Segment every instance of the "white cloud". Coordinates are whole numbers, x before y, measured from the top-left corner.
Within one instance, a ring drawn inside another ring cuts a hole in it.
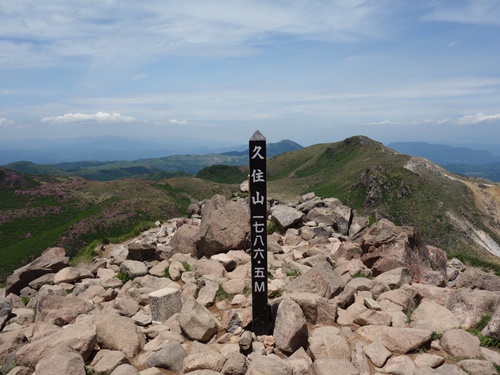
[[[61,116],[47,117],[42,118],[41,122],[45,123],[56,124],[68,124],[86,122],[106,123],[133,122],[139,122],[136,118],[129,116],[125,116],[118,113],[113,113],[99,112],[94,114],[70,113],[65,114]]]
[[[389,120],[382,120],[384,121],[376,122],[369,122],[368,125],[396,125],[400,124],[400,122],[396,122]]]
[[[14,121],[10,120],[6,118],[0,118],[0,127],[6,127],[11,125],[14,124]]]
[[[500,1],[496,0],[455,0],[451,1],[445,0],[438,0],[432,3],[432,10],[422,19],[433,21],[440,21],[483,25],[500,26]]]
[[[184,125],[188,123],[186,120],[170,119],[169,122],[171,124],[180,125]]]
[[[487,122],[499,122],[500,124],[500,113],[498,114],[490,115],[486,115],[483,113],[478,113],[475,115],[467,115],[462,117],[457,120],[458,125],[473,125],[482,123]]]

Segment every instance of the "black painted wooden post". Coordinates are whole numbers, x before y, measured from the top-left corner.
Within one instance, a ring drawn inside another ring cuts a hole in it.
[[[253,332],[257,335],[269,335],[269,325],[268,304],[267,291],[268,293],[267,283],[267,211],[266,188],[266,138],[257,130],[249,140],[249,155],[250,177],[249,186],[250,198],[249,196],[251,223],[252,284],[252,296]]]

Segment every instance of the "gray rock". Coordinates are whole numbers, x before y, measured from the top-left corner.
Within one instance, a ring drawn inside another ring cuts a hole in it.
[[[292,207],[284,205],[277,205],[272,207],[271,208],[271,216],[273,221],[278,224],[279,228],[283,231],[293,226],[301,221],[305,215],[300,211]]]
[[[209,341],[218,331],[218,325],[211,313],[205,307],[201,305],[192,297],[186,301],[182,307],[179,318],[180,327],[186,336],[192,340],[195,340],[205,342]]]
[[[436,369],[437,373],[441,375],[468,375],[468,374],[455,365],[446,363]]]
[[[384,368],[384,371],[390,374],[407,375],[414,375],[415,366],[414,362],[406,355],[400,355],[402,356],[391,357],[387,362]]]
[[[431,340],[432,334],[432,330],[420,329],[402,328],[382,326],[365,326],[358,329],[356,333],[366,340],[372,341],[379,340],[389,351],[401,354],[405,354],[418,348],[429,344]]]
[[[448,331],[444,333],[440,340],[440,344],[443,349],[449,354],[454,357],[478,358],[481,357],[480,348],[480,342],[478,338],[469,333],[462,329],[454,329]]]
[[[210,351],[205,353],[194,353],[189,355],[185,358],[184,362],[183,373],[190,373],[197,370],[211,370],[217,372],[221,372],[223,368],[226,358],[221,354],[214,351]]]
[[[73,267],[65,267],[57,272],[54,276],[54,284],[69,283],[75,283],[80,277],[81,271],[79,268]]]
[[[256,355],[252,360],[248,368],[247,375],[293,375],[293,369],[291,365],[286,361],[276,356],[268,356]]]
[[[90,365],[97,374],[104,373],[106,374],[111,372],[117,367],[122,364],[130,364],[130,362],[123,352],[104,349],[100,349],[92,361]]]
[[[253,338],[252,333],[249,331],[244,331],[241,335],[238,343],[241,350],[241,351],[245,352],[249,350],[252,346]]]
[[[138,302],[134,299],[125,295],[120,295],[114,299],[113,304],[113,308],[117,310],[119,314],[127,317],[131,317],[136,314],[140,307]]]
[[[53,247],[55,248],[50,248],[44,251],[41,256],[30,263],[14,271],[14,273],[7,278],[5,290],[5,294],[9,295],[10,293],[19,294],[22,288],[26,287],[32,281],[46,274],[58,272],[59,270],[68,266],[69,258],[67,257],[64,249],[59,247]]]
[[[319,359],[329,359],[327,358],[351,360],[351,352],[348,343],[343,337],[339,335],[339,331],[336,327],[329,326],[319,327],[314,330],[308,341],[309,343],[309,350],[312,358],[315,362]]]
[[[195,240],[200,230],[199,226],[192,225],[188,224],[184,224],[175,232],[169,243],[173,248],[174,252],[179,252],[185,254],[195,254],[196,248],[195,244]]]
[[[141,241],[139,242],[133,242],[128,245],[128,252],[127,259],[130,260],[144,262],[146,261],[161,260],[161,259],[157,253],[157,248],[155,243],[149,243],[145,241]]]
[[[484,360],[470,359],[462,360],[456,364],[469,374],[480,375],[495,375],[499,374],[491,362]]]
[[[404,267],[398,267],[385,272],[377,276],[374,280],[387,284],[391,289],[398,288],[405,284],[409,284],[411,281],[413,276],[408,268]]]
[[[79,375],[85,375],[86,373],[83,359],[79,354],[72,352],[63,353],[54,353],[43,358],[36,364],[35,371],[37,375],[66,375],[70,374]]]
[[[495,339],[500,339],[500,306],[499,304],[491,318],[491,319],[481,333],[485,336],[491,337]]]
[[[375,366],[380,368],[384,366],[386,362],[392,355],[390,351],[381,343],[377,340],[369,344],[370,345],[365,346],[364,351],[366,355],[372,362]]]
[[[286,353],[294,353],[298,348],[307,346],[308,333],[307,326],[307,322],[299,305],[291,299],[285,299],[280,304],[277,311],[275,326],[273,335],[278,349]]]
[[[426,301],[425,298],[413,312],[411,316],[411,322],[410,326],[414,328],[420,328],[429,329],[436,332],[442,332],[460,327],[460,322],[455,317],[452,312],[445,307],[432,301]]]
[[[154,321],[163,323],[173,315],[180,312],[182,307],[181,297],[181,293],[178,289],[170,288],[165,288],[153,292],[148,294],[150,304],[152,319]]]
[[[357,342],[351,354],[351,361],[354,366],[358,371],[360,375],[370,375],[370,366],[367,357],[364,352],[365,343],[361,342]]]
[[[479,289],[491,291],[500,291],[500,277],[490,273],[486,272],[474,267],[468,267],[464,272],[460,273],[458,278],[456,286],[459,288],[464,288]]]
[[[325,258],[321,263],[315,266],[305,273],[299,276],[289,283],[285,288],[285,293],[290,294],[300,292],[307,292],[316,294],[329,299],[339,294],[344,289],[344,283],[334,268],[333,262]]]
[[[120,266],[120,273],[127,275],[130,279],[134,279],[137,277],[143,276],[147,275],[148,271],[147,267],[143,262],[134,260],[125,260]]]
[[[314,375],[331,375],[333,368],[335,375],[359,375],[358,371],[350,361],[346,359],[320,359],[314,362],[312,367]]]
[[[144,336],[138,329],[133,320],[129,318],[117,315],[107,315],[103,316],[98,316],[95,318],[95,322],[97,337],[97,342],[103,347],[109,349],[122,351],[127,357],[131,358],[138,354],[144,345]]]
[[[156,367],[178,372],[182,370],[184,363],[184,359],[186,358],[187,354],[183,347],[178,343],[173,342],[166,344],[164,348],[155,353],[148,358],[147,365],[150,367]]]
[[[208,258],[213,255],[219,253],[224,253],[230,250],[245,249],[247,244],[250,230],[250,216],[247,208],[238,202],[227,202],[219,196],[215,196],[211,201],[207,202],[207,209],[202,209],[202,219],[199,232],[195,240],[197,255],[200,256],[204,255]]]
[[[59,325],[61,326],[73,322],[78,315],[87,313],[93,310],[93,305],[87,301],[84,300],[77,297],[45,294],[40,293],[39,300],[37,305],[36,322],[45,322]]]
[[[233,354],[227,358],[225,362],[221,372],[225,375],[245,375],[247,370],[247,362],[246,357],[242,354],[238,352]]]
[[[89,326],[77,324],[73,324],[63,329],[58,329],[48,333],[44,336],[32,341],[18,349],[15,355],[15,360],[17,364],[33,368],[43,358],[52,354],[66,352],[73,352],[79,354],[85,362],[89,357],[96,343],[96,333],[93,326]]]
[[[4,360],[7,355],[14,352],[21,347],[27,343],[28,339],[23,332],[19,330],[17,330],[10,332],[5,332],[5,331],[0,334],[0,363],[4,364]]]
[[[139,371],[133,366],[129,364],[121,364],[123,365],[119,365],[110,375],[140,375]]]
[[[0,332],[3,327],[4,327],[5,323],[9,320],[11,312],[12,312],[12,300],[9,298],[0,298]]]

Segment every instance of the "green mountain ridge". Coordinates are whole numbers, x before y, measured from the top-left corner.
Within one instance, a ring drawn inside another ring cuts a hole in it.
[[[278,155],[268,160],[268,198],[288,202],[297,202],[300,195],[312,191],[322,198],[336,197],[359,214],[371,217],[372,221],[384,217],[399,225],[417,226],[424,243],[442,248],[450,254],[462,253],[500,265],[500,209],[500,184],[470,179],[455,175],[422,158],[400,154],[378,142],[362,136],[356,136],[334,143],[319,144]],[[27,175],[0,167],[0,270],[4,274],[43,251],[46,247],[60,245],[66,247],[70,254],[76,254],[81,248],[95,240],[104,240],[130,233],[136,228],[158,220],[162,221],[185,214],[188,205],[193,201],[210,198],[217,193],[230,197],[249,173],[247,166],[211,165],[199,171],[196,176],[186,176],[164,179],[122,179],[114,181],[90,181],[79,177]],[[132,167],[125,163],[121,168]]]

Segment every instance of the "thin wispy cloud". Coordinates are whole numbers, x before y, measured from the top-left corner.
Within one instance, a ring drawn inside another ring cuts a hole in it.
[[[71,124],[87,122],[93,122],[101,124],[110,123],[118,123],[122,122],[129,123],[138,121],[135,117],[122,115],[118,113],[113,113],[99,112],[94,114],[72,113],[68,113],[60,116],[46,117],[42,118],[41,121],[43,123],[56,124]]]
[[[500,26],[500,20],[499,16],[500,12],[500,1],[496,0],[455,0],[451,1],[447,0],[439,0],[432,3],[432,10],[422,18],[425,20],[436,21],[442,21],[460,23],[496,26]]]

